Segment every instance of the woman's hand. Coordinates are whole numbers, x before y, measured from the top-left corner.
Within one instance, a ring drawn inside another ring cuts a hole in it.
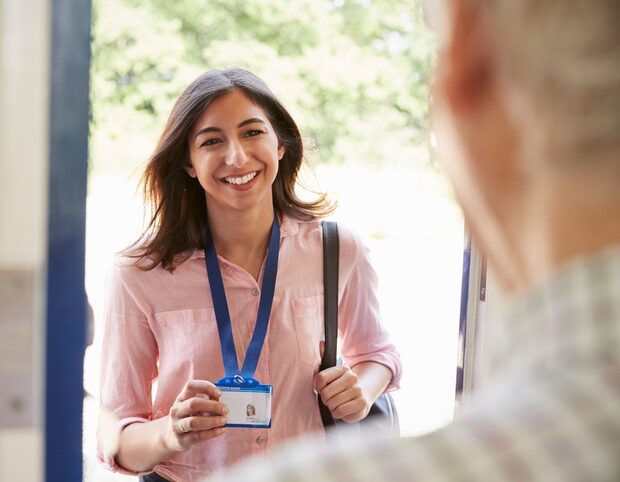
[[[317,374],[314,381],[315,389],[319,394],[323,402],[328,408],[335,419],[340,419],[348,423],[354,423],[366,417],[370,409],[372,403],[365,394],[357,374],[349,366],[338,366],[331,367]]]
[[[227,420],[228,407],[218,401],[222,393],[213,383],[203,380],[190,380],[186,384],[170,409],[168,417],[168,421],[163,438],[165,448],[172,451],[185,451],[200,442],[222,435],[224,431],[223,426]]]

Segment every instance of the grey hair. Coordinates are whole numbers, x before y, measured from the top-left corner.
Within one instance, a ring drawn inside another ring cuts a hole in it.
[[[501,75],[522,90],[530,108],[544,124],[545,150],[555,158],[582,159],[620,147],[620,0],[478,0],[488,14]]]

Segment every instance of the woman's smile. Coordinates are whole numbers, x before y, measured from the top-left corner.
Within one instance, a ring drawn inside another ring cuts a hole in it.
[[[234,188],[248,188],[255,183],[251,182],[259,175],[260,171],[252,171],[252,172],[245,174],[234,176],[227,176],[221,179],[225,183],[229,185]]]

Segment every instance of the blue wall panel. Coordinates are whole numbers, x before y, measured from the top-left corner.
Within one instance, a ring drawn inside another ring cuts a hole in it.
[[[85,230],[85,208],[87,177],[89,106],[89,76],[91,5],[90,0],[52,0],[51,83],[48,243],[47,261],[45,416],[45,481],[50,482],[70,482],[82,480],[82,444],[83,362],[87,317],[87,309],[84,284]]]

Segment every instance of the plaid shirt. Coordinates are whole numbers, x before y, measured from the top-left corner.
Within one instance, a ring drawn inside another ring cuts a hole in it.
[[[267,461],[261,463],[246,463],[222,475],[217,481],[284,481],[289,482],[340,481],[601,481],[620,481],[620,246],[589,258],[574,261],[555,274],[548,282],[516,301],[502,326],[504,335],[494,342],[488,361],[492,369],[485,387],[474,395],[451,424],[433,433],[417,438],[394,440],[364,440],[349,439],[321,449],[319,442],[310,440],[286,447]]]

